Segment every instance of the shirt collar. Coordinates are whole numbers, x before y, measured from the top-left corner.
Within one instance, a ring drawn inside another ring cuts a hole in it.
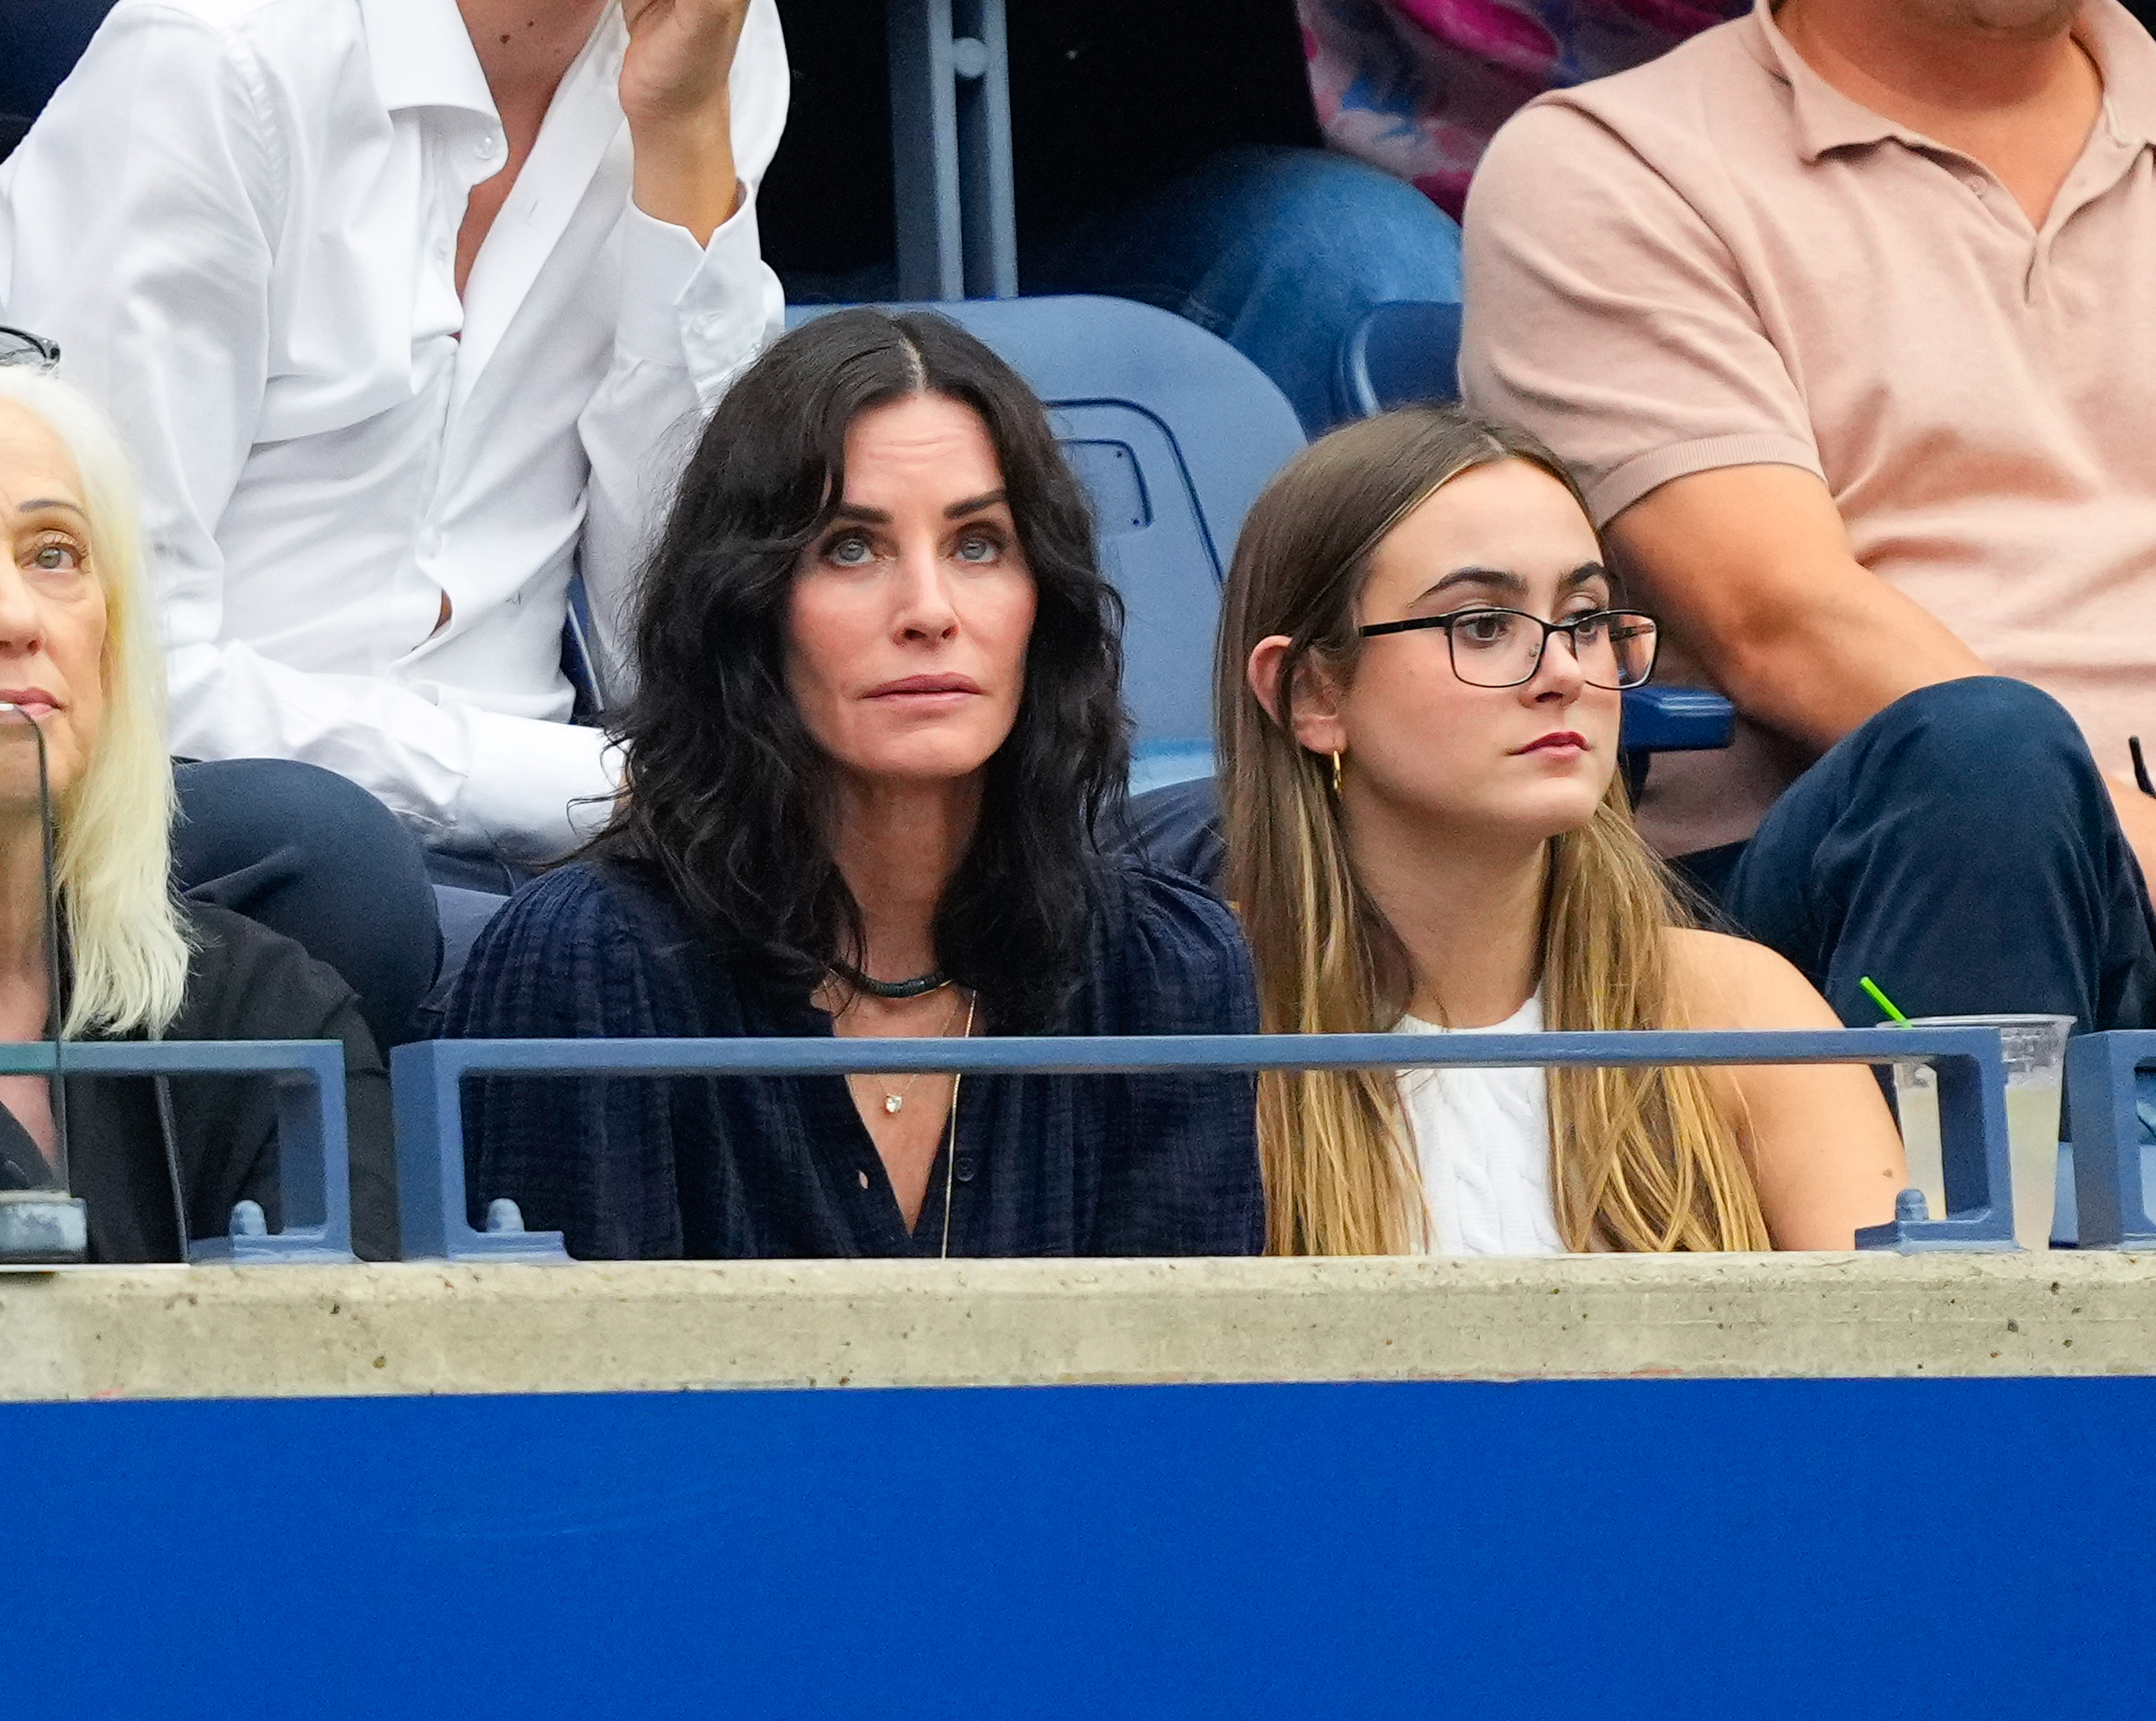
[[[457,108],[497,121],[497,112],[465,23],[454,0],[359,0],[377,92],[388,112],[430,107]]]
[[[1916,148],[1938,149],[1936,141],[1870,110],[1830,85],[1794,48],[1775,23],[1774,0],[1755,0],[1753,13],[1739,25],[1753,57],[1789,89],[1802,157],[1809,164],[1831,151],[1894,140]],[[2074,33],[2097,64],[2105,87],[2104,120],[2112,135],[2123,144],[2138,146],[2156,140],[2156,44],[2117,0],[2087,0]]]

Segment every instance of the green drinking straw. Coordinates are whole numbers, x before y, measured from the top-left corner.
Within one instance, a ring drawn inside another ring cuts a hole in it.
[[[1891,1000],[1869,976],[1860,977],[1860,988],[1898,1025],[1909,1025],[1910,1019]]]

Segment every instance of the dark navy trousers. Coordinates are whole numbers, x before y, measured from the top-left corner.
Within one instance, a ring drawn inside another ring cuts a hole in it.
[[[1784,792],[1749,842],[1685,858],[1677,865],[1713,899],[1735,929],[1774,948],[1805,973],[1847,1024],[1870,1026],[1882,1018],[1858,984],[1866,974],[1909,1015],[2038,1013],[2073,1016],[2078,1031],[2156,1025],[2156,922],[2142,873],[2121,831],[2107,788],[2076,724],[2057,701],[2025,682],[1983,676],[1937,685],[1907,695],[1844,738]]]
[[[442,933],[424,851],[384,804],[356,783],[324,768],[284,759],[247,759],[182,763],[174,769],[179,809],[173,835],[174,884],[187,896],[242,913],[294,941],[343,975],[382,1051],[423,1035],[418,1012],[442,964]]]

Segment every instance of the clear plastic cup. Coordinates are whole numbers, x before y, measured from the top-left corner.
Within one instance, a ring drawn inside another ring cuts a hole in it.
[[[2048,1249],[2054,1223],[2065,1051],[2074,1017],[2000,1015],[1912,1019],[1912,1026],[1979,1026],[1999,1030],[2006,1068],[2006,1106],[2010,1153],[2014,1227],[2016,1241],[2025,1250]],[[1897,1101],[1912,1186],[1923,1190],[1933,1218],[1946,1216],[1946,1207],[1934,1069],[1924,1063],[1895,1065]]]

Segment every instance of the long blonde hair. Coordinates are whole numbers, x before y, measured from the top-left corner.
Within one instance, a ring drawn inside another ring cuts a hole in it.
[[[173,785],[166,737],[164,669],[154,609],[148,593],[139,505],[130,464],[108,419],[81,392],[55,378],[0,367],[0,400],[14,403],[47,426],[68,450],[80,476],[89,520],[90,566],[105,598],[106,632],[100,665],[105,705],[97,738],[81,778],[59,796],[56,810],[58,881],[72,969],[72,989],[62,1028],[66,1035],[163,1030],[179,1012],[187,976],[188,947],[169,883]]]
[[[1301,453],[1266,488],[1245,524],[1228,582],[1216,653],[1215,696],[1227,849],[1225,894],[1240,906],[1257,970],[1262,1028],[1271,1032],[1344,1033],[1389,1030],[1406,1008],[1414,982],[1405,948],[1358,878],[1331,785],[1331,765],[1294,739],[1292,704],[1299,666],[1314,663],[1346,684],[1358,660],[1357,604],[1378,544],[1416,507],[1452,479],[1491,463],[1524,460],[1581,494],[1560,460],[1525,433],[1451,409],[1413,408],[1363,421],[1330,434]],[[1573,1251],[1763,1250],[1771,1245],[1736,1132],[1697,1069],[1553,1069],[1548,1078],[1553,1200],[1559,1234]],[[1390,1071],[1307,1072],[1261,1078],[1258,1125],[1269,1207],[1269,1253],[1376,1254],[1413,1251],[1426,1241],[1425,1200],[1395,1077]],[[1666,932],[1691,923],[1664,870],[1635,830],[1622,782],[1614,780],[1587,827],[1551,840],[1541,936],[1545,1021],[1552,1030],[1626,1030],[1674,1026]],[[1270,635],[1287,635],[1274,717],[1252,692],[1245,669],[1255,645]]]

